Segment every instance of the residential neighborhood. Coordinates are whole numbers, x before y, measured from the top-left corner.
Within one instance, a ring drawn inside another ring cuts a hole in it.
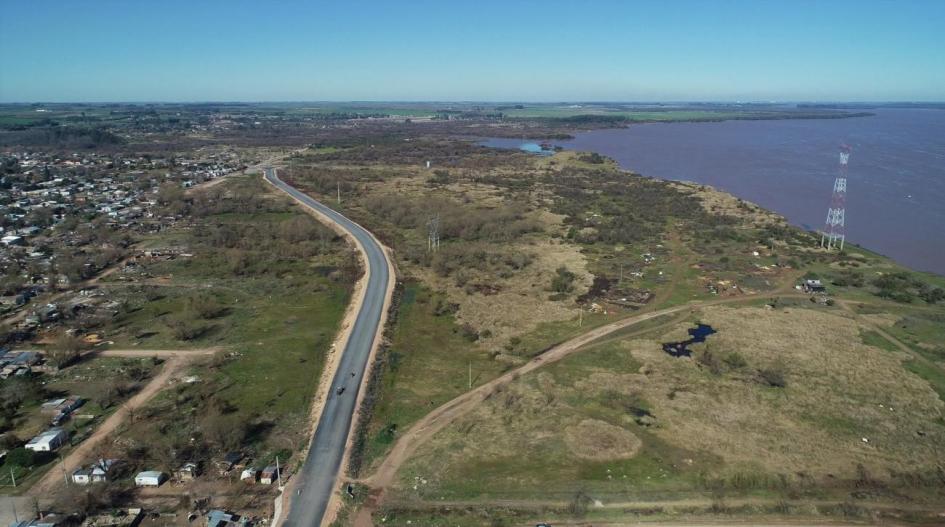
[[[236,154],[225,150],[188,159],[89,152],[56,154],[40,151],[23,150],[0,153],[0,278],[0,311],[10,315],[27,311],[18,324],[26,331],[61,317],[63,306],[52,303],[34,307],[34,298],[63,290],[94,277],[130,254],[135,234],[159,231],[179,221],[180,216],[156,213],[160,201],[170,195],[245,168]]]

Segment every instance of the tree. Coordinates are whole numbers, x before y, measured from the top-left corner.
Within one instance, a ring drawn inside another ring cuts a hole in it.
[[[58,368],[63,368],[71,364],[78,359],[86,344],[79,337],[65,333],[61,333],[56,339],[47,354],[47,358],[52,364]]]
[[[35,456],[33,451],[22,447],[11,450],[7,455],[6,464],[21,467],[29,467],[34,465],[35,461]]]
[[[554,292],[559,293],[568,293],[573,291],[576,275],[564,266],[560,266],[556,271],[556,275],[553,277],[551,287]]]
[[[173,211],[178,211],[184,200],[184,191],[178,184],[171,182],[166,182],[161,184],[158,190],[157,199],[158,204]]]
[[[190,299],[190,307],[197,316],[202,319],[213,319],[224,315],[228,308],[212,296],[207,294],[201,294]]]

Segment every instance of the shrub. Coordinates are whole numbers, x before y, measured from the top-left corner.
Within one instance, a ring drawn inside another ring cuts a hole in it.
[[[209,295],[204,294],[191,298],[190,306],[196,316],[202,319],[213,319],[222,316],[227,312],[227,308],[215,298]]]
[[[168,321],[167,325],[171,330],[174,337],[178,340],[187,341],[194,340],[202,336],[208,331],[208,327],[191,321],[178,319]]]
[[[734,369],[739,369],[747,366],[747,361],[743,356],[736,352],[732,352],[725,355],[722,360],[729,368]]]
[[[784,373],[780,367],[775,366],[770,368],[759,370],[759,375],[762,381],[769,386],[781,388],[786,387],[787,382]]]
[[[932,304],[936,303],[940,301],[945,300],[945,290],[937,287],[933,288],[926,286],[921,288],[919,294],[920,298],[926,302]]]
[[[573,291],[576,275],[564,266],[560,266],[556,271],[556,275],[553,277],[551,287],[552,291],[559,293],[569,293]]]
[[[699,364],[708,368],[713,374],[718,375],[724,372],[722,363],[717,356],[710,349],[706,349],[699,353],[696,360]]]

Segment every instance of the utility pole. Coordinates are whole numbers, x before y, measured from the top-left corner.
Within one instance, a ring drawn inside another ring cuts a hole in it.
[[[12,467],[11,465],[10,471],[11,479],[13,487],[16,488],[17,485],[16,484],[15,475]]]
[[[468,389],[471,389],[472,378],[471,367],[471,360],[468,364]]]
[[[339,204],[341,203],[340,186],[340,180],[338,180],[337,183],[337,203]]]
[[[66,469],[64,462],[64,458],[60,452],[59,456],[64,479],[64,482],[68,485],[69,481]]]
[[[427,222],[428,232],[428,251],[435,252],[439,249],[439,214],[437,213]]]
[[[583,325],[583,306],[579,306],[579,327],[582,327]]]
[[[279,457],[277,456],[276,455],[276,460],[277,476],[279,484],[279,488],[282,489],[283,487],[281,472],[279,461]]]

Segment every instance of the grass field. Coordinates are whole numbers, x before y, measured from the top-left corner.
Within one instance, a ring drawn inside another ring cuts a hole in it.
[[[366,455],[366,465],[387,451],[399,430],[404,430],[433,408],[468,390],[499,375],[506,367],[488,354],[477,348],[462,335],[453,315],[445,311],[446,298],[416,283],[409,283],[404,290],[387,362],[382,379],[383,387],[372,418]]]
[[[493,396],[479,409],[449,426],[421,448],[402,471],[397,497],[403,500],[571,500],[580,492],[603,503],[711,496],[720,492],[727,496],[783,496],[799,493],[839,499],[854,486],[860,465],[885,486],[898,484],[892,474],[930,471],[945,453],[933,446],[944,437],[943,404],[924,380],[911,374],[907,356],[859,343],[858,325],[840,316],[813,309],[768,310],[756,307],[737,309],[711,308],[698,316],[720,332],[698,347],[694,358],[672,358],[659,349],[659,343],[679,339],[693,322],[678,323],[668,332],[655,322],[648,335],[606,340],[548,367],[525,376]],[[788,382],[783,388],[767,386],[757,373],[772,368],[781,368]],[[591,424],[575,431],[581,439],[573,444],[566,439],[578,422]],[[703,357],[707,351],[720,359],[718,374]],[[904,489],[924,497],[926,489]]]

